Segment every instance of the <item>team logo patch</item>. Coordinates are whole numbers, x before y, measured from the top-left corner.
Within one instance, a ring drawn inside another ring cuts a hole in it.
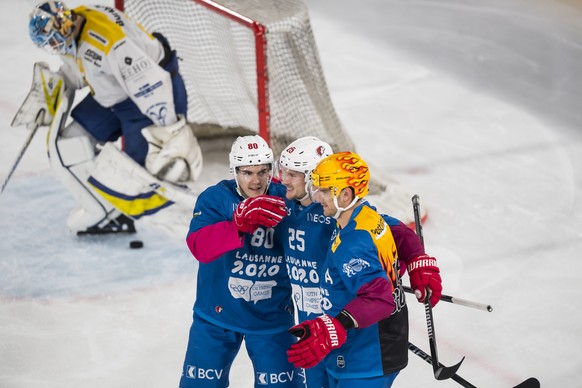
[[[370,267],[370,264],[366,261],[360,258],[353,258],[347,263],[343,264],[342,269],[343,272],[349,277],[351,277],[365,268]]]
[[[268,385],[267,373],[263,372],[257,372],[256,375],[256,380],[258,385]]]
[[[165,125],[165,121],[167,114],[168,110],[165,103],[158,103],[151,106],[146,109],[146,114],[151,117],[153,121],[158,121],[161,125]],[[139,98],[149,95],[156,89],[163,84],[160,82],[152,86],[148,85],[139,89],[142,89],[138,94],[134,95]]]
[[[92,63],[97,67],[101,67],[102,56],[98,53],[93,50],[89,49],[87,49],[84,54],[84,58],[87,62]]]
[[[234,277],[229,277],[229,289],[231,296],[237,299],[243,299],[248,302],[252,302],[256,303],[261,300],[270,299],[272,295],[272,289],[277,285],[277,281],[258,281],[254,282],[250,280]]]
[[[247,292],[246,291],[251,287],[235,284],[230,284],[230,286],[231,290],[238,294],[243,295]]]
[[[120,69],[122,77],[124,81],[137,80],[134,82],[141,82],[141,78],[144,73],[153,66],[153,62],[149,58],[145,57],[135,58],[129,57],[125,57],[123,61],[125,66]]]

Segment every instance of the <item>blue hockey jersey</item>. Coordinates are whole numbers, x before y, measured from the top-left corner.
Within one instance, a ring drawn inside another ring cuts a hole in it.
[[[286,330],[293,325],[294,317],[290,283],[286,268],[282,243],[275,238],[275,231],[276,228],[259,227],[253,234],[245,233],[242,247],[224,252],[220,257],[207,263],[200,262],[197,277],[197,293],[194,308],[195,313],[218,326],[243,333],[272,333]],[[190,225],[189,234],[208,226],[227,221],[232,221],[233,212],[243,198],[237,193],[235,180],[224,180],[201,193],[195,205],[193,217]],[[285,189],[283,185],[271,183],[267,194],[282,197]],[[226,236],[213,236],[213,241],[196,242],[208,244],[221,244]]]
[[[284,219],[281,226],[282,239],[285,243],[285,258],[292,288],[292,294],[297,310],[299,322],[314,318],[322,314],[320,284],[321,270],[329,245],[331,236],[336,224],[334,218],[323,215],[323,207],[317,203],[313,203],[304,208],[297,200],[287,201],[288,215]]]
[[[358,290],[364,285],[379,277],[388,279],[392,285],[395,308],[391,316],[367,327],[349,330],[346,343],[338,349],[334,349],[324,360],[328,373],[336,379],[376,377],[405,368],[407,363],[408,319],[407,310],[398,275],[398,254],[395,241],[390,229],[386,222],[366,201],[356,207],[346,227],[342,229],[338,227],[334,232],[331,245],[323,267],[322,288],[322,306],[325,313],[335,317],[346,305],[357,297]]]

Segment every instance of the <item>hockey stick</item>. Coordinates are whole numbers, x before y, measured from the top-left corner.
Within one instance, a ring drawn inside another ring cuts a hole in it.
[[[451,303],[473,308],[490,312],[492,312],[493,309],[491,305],[467,300],[447,295],[442,294],[439,300]],[[414,290],[407,286],[403,286],[404,291],[408,293],[414,294]]]
[[[465,357],[457,364],[449,367],[447,367],[439,363],[438,358],[438,353],[437,349],[433,315],[428,292],[427,294],[424,303],[429,341],[434,375],[437,380],[443,380],[448,379],[455,375],[456,372],[460,367]],[[424,242],[420,214],[420,204],[418,195],[414,195],[412,198],[415,222],[416,226],[416,232],[424,248]]]
[[[41,110],[38,114],[35,120],[34,126],[31,130],[22,147],[12,167],[7,176],[4,180],[1,187],[0,192],[0,196],[4,191],[7,185],[9,180],[15,171],[38,129],[41,125],[44,117],[44,110]]]
[[[409,350],[413,353],[426,361],[427,363],[432,364],[432,360],[431,356],[416,346],[409,342],[408,345]],[[519,384],[512,388],[540,388],[540,382],[535,378],[532,377],[527,379]],[[460,376],[455,373],[451,378],[462,386],[468,388],[477,388],[477,387],[464,379]],[[439,363],[441,366],[443,365]]]

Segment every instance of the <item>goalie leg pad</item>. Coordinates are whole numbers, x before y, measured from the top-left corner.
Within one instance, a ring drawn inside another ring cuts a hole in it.
[[[60,153],[62,164],[67,167],[72,166],[80,165],[87,162],[91,162],[95,156],[95,147],[89,136],[78,136],[80,137],[64,138],[60,138],[58,141],[58,146]]]
[[[68,97],[62,94],[48,133],[47,149],[51,166],[56,176],[74,198],[78,207],[72,211],[67,221],[69,228],[75,232],[79,232],[108,220],[113,220],[120,215],[112,205],[100,199],[87,183],[87,178],[94,165],[94,159],[95,153],[92,139],[77,122],[73,121],[69,126],[61,129],[68,114],[70,106]]]
[[[111,143],[107,143],[103,148],[97,159],[95,167],[88,181],[96,192],[123,213],[128,215],[135,219],[155,213],[173,204],[169,199],[157,193],[152,187],[151,182],[141,177],[144,172],[148,176],[147,171],[139,172],[144,169],[125,154],[119,150]]]
[[[95,165],[95,151],[94,142],[78,123],[73,121],[49,147],[49,155],[53,170],[61,182],[74,198],[77,206],[70,214],[67,220],[68,227],[77,233],[104,222],[117,218],[120,214],[112,205],[100,199],[86,181]]]

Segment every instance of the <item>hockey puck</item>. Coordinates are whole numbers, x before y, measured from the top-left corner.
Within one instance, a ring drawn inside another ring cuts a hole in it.
[[[130,242],[129,246],[133,249],[137,249],[142,248],[144,244],[143,243],[141,240],[134,240]]]

